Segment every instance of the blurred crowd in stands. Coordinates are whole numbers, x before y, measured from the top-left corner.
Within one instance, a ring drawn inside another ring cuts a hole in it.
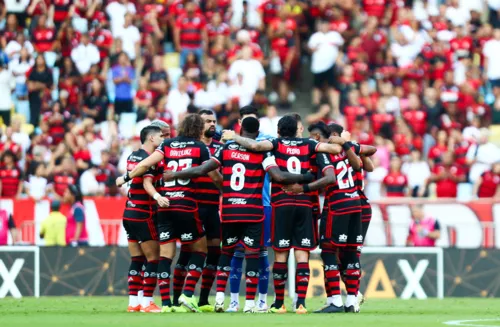
[[[262,132],[275,136],[278,115],[291,111],[301,112],[305,125],[319,120],[342,123],[360,143],[376,145],[375,171],[367,175],[366,187],[369,198],[376,199],[386,196],[496,197],[500,178],[500,59],[500,0],[121,0],[0,0],[0,151],[0,196],[5,198],[28,197],[39,199],[48,196],[61,199],[68,184],[79,184],[84,195],[116,196],[121,193],[114,185],[115,178],[124,172],[127,155],[141,145],[138,136],[141,128],[158,119],[169,123],[173,137],[176,127],[186,114],[209,108],[217,114],[219,128],[237,128],[238,108],[251,104],[260,109]]]

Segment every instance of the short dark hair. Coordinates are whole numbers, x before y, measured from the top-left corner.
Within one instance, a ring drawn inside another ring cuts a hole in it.
[[[200,110],[198,114],[201,115],[215,115],[215,113],[211,110],[207,109],[204,109]]]
[[[298,122],[302,122],[302,119],[299,113],[293,112],[289,113],[287,113],[286,116],[291,116]]]
[[[344,128],[340,125],[336,123],[330,123],[328,126],[329,129],[331,134],[336,133],[340,135],[344,130]]]
[[[259,132],[260,125],[259,120],[253,117],[248,117],[244,119],[242,123],[242,129],[246,132],[251,134],[255,134]]]
[[[152,125],[150,125],[143,128],[140,133],[140,138],[141,144],[144,144],[150,135],[154,134],[155,133],[161,133],[161,131],[160,127]]]
[[[200,139],[204,129],[204,122],[202,118],[197,114],[188,114],[185,118],[179,125],[179,136],[185,137],[189,138]]]
[[[297,133],[297,120],[291,115],[284,115],[278,122],[278,132],[281,137],[295,137]]]
[[[316,130],[325,138],[329,138],[331,133],[327,125],[323,121],[319,121],[310,125],[308,128],[308,130],[310,133]]]
[[[250,105],[248,105],[243,107],[242,107],[239,112],[240,114],[240,118],[247,115],[258,115],[258,109]]]
[[[1,161],[3,162],[4,161],[6,157],[11,157],[14,162],[18,161],[17,160],[17,158],[15,154],[10,150],[6,150],[1,157],[0,160]]]
[[[68,184],[68,189],[70,192],[75,198],[75,203],[77,203],[79,202],[83,204],[83,197],[81,191],[78,186],[74,185],[75,184],[70,184],[69,186]]]

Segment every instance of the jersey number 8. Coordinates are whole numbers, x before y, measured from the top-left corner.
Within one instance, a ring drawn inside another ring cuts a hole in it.
[[[245,166],[241,163],[236,163],[232,168],[232,172],[230,180],[230,187],[235,191],[240,191],[244,188],[245,178],[245,174],[246,170]]]

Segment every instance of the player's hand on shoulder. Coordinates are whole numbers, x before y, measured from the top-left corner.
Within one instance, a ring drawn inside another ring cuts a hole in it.
[[[120,187],[126,183],[125,180],[126,179],[122,176],[121,176],[117,178],[116,180],[116,184],[119,188]]]
[[[235,132],[232,130],[224,130],[222,134],[222,140],[224,141],[233,140],[235,136]]]
[[[157,202],[160,207],[165,208],[169,206],[169,200],[165,197],[162,197],[158,198]]]
[[[282,188],[284,192],[288,193],[299,194],[303,193],[303,188],[301,185],[297,184],[290,184],[292,185],[287,185]]]
[[[347,142],[351,140],[351,133],[349,131],[345,130],[341,133],[341,138],[342,138]]]
[[[328,143],[333,144],[343,145],[346,141],[342,137],[336,136],[331,136],[329,139]]]

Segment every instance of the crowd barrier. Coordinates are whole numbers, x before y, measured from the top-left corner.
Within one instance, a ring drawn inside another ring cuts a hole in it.
[[[387,246],[405,246],[408,231],[411,220],[410,207],[412,203],[423,203],[426,214],[433,216],[440,222],[442,229],[441,237],[436,245],[445,248],[453,247],[466,249],[471,248],[500,248],[500,202],[490,199],[465,202],[460,202],[454,199],[420,200],[408,198],[385,200],[371,203],[373,213],[371,225],[366,238],[366,245],[382,247]],[[84,203],[86,211],[86,226],[89,237],[89,244],[93,246],[108,246],[112,245],[127,246],[126,235],[121,223],[122,214],[125,202],[125,198],[114,198],[96,197],[84,199]],[[43,241],[38,236],[41,222],[48,216],[50,208],[50,200],[44,200],[36,202],[29,199],[12,200],[3,198],[0,202],[0,207],[4,208],[13,214],[16,224],[20,231],[22,244],[43,245]],[[67,212],[69,208],[63,205],[62,212]]]

